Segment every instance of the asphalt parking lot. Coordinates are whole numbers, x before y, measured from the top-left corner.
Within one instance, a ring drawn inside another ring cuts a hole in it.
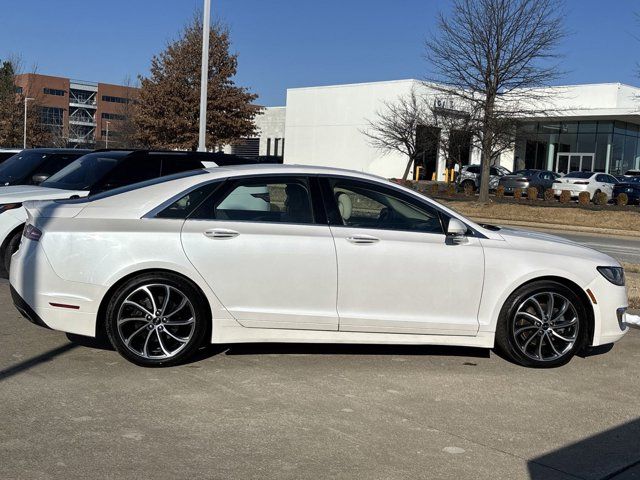
[[[171,369],[143,369],[127,363],[114,352],[89,342],[71,342],[64,334],[39,328],[21,319],[11,305],[6,283],[0,285],[0,479],[100,478],[105,479],[180,479],[184,478],[375,479],[438,478],[463,479],[640,479],[640,331],[633,330],[608,354],[574,359],[567,367],[551,370],[532,370],[518,367],[485,350],[431,347],[249,345],[205,349],[195,362]]]

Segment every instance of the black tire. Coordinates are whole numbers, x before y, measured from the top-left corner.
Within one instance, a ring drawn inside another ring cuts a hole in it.
[[[532,282],[521,287],[509,296],[502,309],[498,321],[496,333],[496,347],[511,360],[522,366],[540,368],[551,368],[566,364],[585,345],[587,337],[587,313],[583,301],[575,292],[564,285],[554,281],[543,280]],[[551,319],[543,318],[539,325],[526,315],[543,317],[548,314],[549,294],[554,294]],[[533,296],[541,306],[542,314],[536,313],[535,302],[530,300]],[[561,315],[561,311],[564,306],[562,298],[571,303]],[[576,322],[569,324],[571,317],[575,316]],[[575,338],[573,342],[564,341]],[[547,297],[547,304],[543,302]]]
[[[474,182],[471,180],[466,180],[461,183],[461,186],[464,191],[465,189],[465,188],[469,187],[473,193],[476,189],[476,186]]]
[[[108,337],[114,348],[125,358],[135,364],[146,367],[166,367],[183,363],[196,352],[205,340],[211,321],[210,311],[205,297],[192,282],[180,276],[169,273],[160,272],[144,274],[131,278],[113,292],[106,310],[105,326]],[[169,299],[165,304],[163,291],[170,291]],[[175,346],[176,352],[170,356],[166,355],[167,351],[171,352]],[[188,303],[180,309],[179,307],[184,298]],[[193,323],[185,323],[188,317],[193,317]],[[117,321],[122,317],[132,319],[122,322]],[[151,313],[154,304],[158,310]],[[171,310],[175,310],[175,314],[167,314]],[[154,314],[150,320],[148,313]],[[186,340],[178,343],[177,339]],[[136,331],[141,333],[132,335]]]
[[[594,193],[592,197],[592,200],[595,204],[596,201],[597,195],[602,192],[598,189],[594,192]]]
[[[8,275],[10,271],[10,267],[11,259],[13,255],[19,248],[21,240],[22,232],[20,229],[20,231],[13,233],[6,244],[4,251],[2,253],[3,267],[7,275]]]

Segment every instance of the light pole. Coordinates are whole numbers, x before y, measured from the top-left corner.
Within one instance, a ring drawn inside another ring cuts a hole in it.
[[[108,148],[109,136],[109,126],[111,122],[110,121],[106,121],[106,131],[105,144],[105,148],[109,149]]]
[[[202,57],[201,64],[200,108],[199,129],[199,140],[198,151],[202,152],[206,151],[206,128],[207,106],[208,69],[209,67],[209,48],[210,26],[210,18],[211,0],[204,0],[203,25]]]
[[[35,99],[33,98],[25,97],[24,100],[24,116],[23,137],[23,149],[26,149],[27,125],[27,105],[28,101],[31,101]]]

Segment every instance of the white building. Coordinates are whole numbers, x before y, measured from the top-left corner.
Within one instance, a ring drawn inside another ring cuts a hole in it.
[[[436,97],[436,93],[418,80],[393,81],[288,89],[286,107],[268,107],[258,121],[262,132],[259,142],[261,156],[282,155],[286,137],[285,163],[335,166],[371,173],[390,178],[403,176],[408,159],[400,153],[381,151],[371,146],[363,132],[383,107],[385,102],[392,102],[415,89],[420,93]],[[526,118],[519,129],[514,150],[501,154],[500,163],[509,169],[538,168],[564,172],[571,170],[594,170],[618,174],[640,167],[640,89],[617,83],[565,86],[540,90],[544,95],[543,105],[537,107],[554,112],[552,116]],[[435,148],[424,156],[411,170],[412,179],[418,172],[419,165],[421,178],[445,180],[445,152]],[[469,163],[479,163],[480,157],[478,150],[470,148],[467,157]]]

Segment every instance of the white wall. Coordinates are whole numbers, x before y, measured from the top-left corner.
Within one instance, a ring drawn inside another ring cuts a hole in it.
[[[333,166],[371,173],[389,178],[402,176],[409,158],[399,153],[385,153],[371,147],[362,131],[366,129],[368,120],[375,120],[376,112],[382,109],[384,101],[396,101],[399,96],[409,94],[413,88],[420,88],[421,83],[415,80],[395,81],[320,87],[288,89],[287,94],[287,106],[285,136],[286,140],[285,163]]]
[[[286,107],[266,107],[255,119],[255,123],[257,127],[260,140],[260,144],[259,155],[263,156],[267,155],[267,140],[271,138],[271,154],[274,155],[275,138],[285,138],[285,127]]]

